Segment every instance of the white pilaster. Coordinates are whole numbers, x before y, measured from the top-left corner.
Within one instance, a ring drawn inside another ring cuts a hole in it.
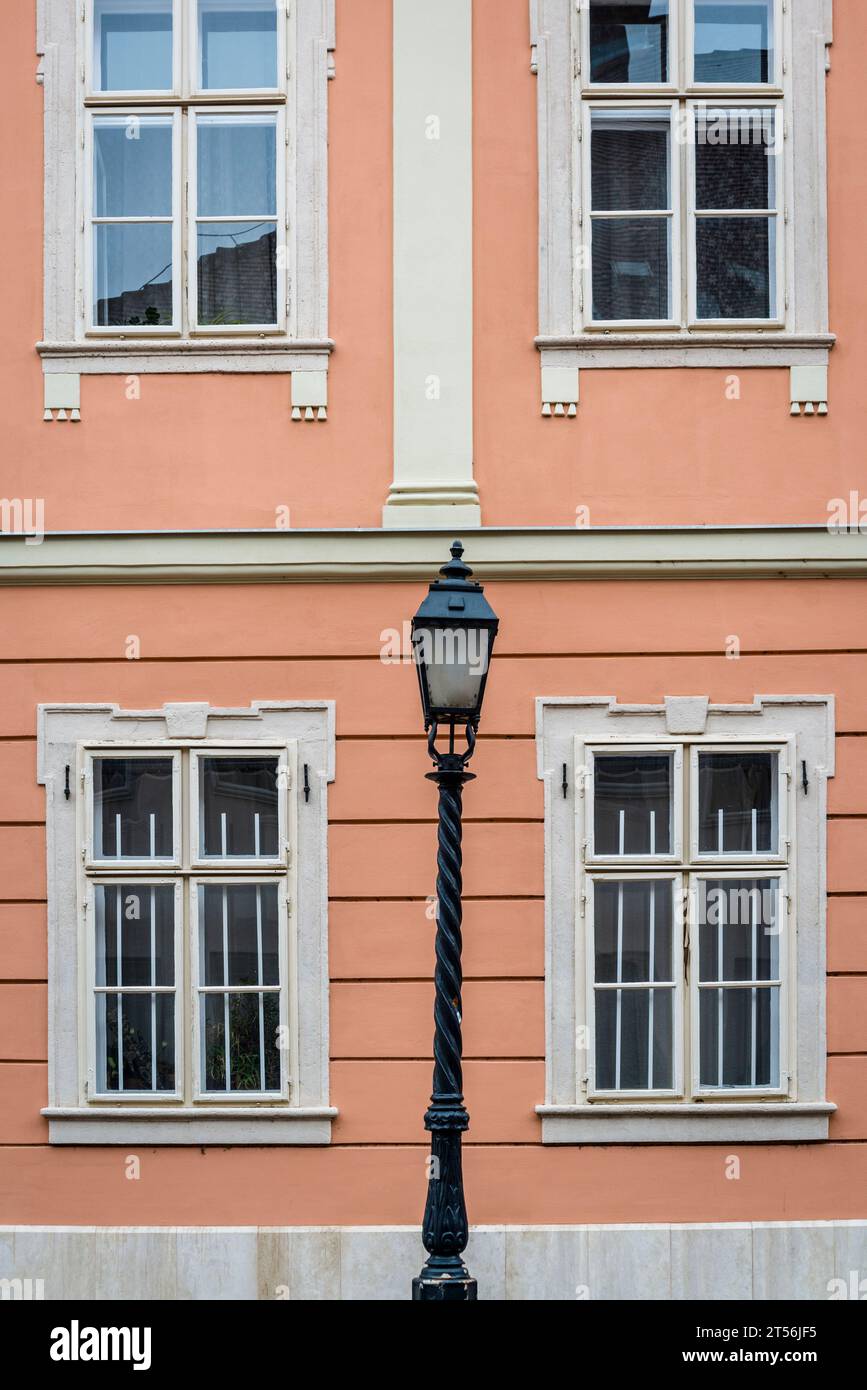
[[[394,328],[395,388],[394,480],[382,515],[385,528],[481,526],[478,492],[473,478],[472,351],[472,0],[394,0]]]

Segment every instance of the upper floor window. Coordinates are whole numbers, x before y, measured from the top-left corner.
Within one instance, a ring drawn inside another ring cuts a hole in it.
[[[282,330],[286,319],[286,185],[281,154],[285,147],[285,10],[270,0],[93,0],[89,97],[85,97],[89,194],[88,243],[85,254],[86,312],[88,330],[125,335]]]
[[[539,176],[539,321],[543,414],[577,414],[580,368],[790,367],[790,413],[826,413],[829,351],[827,190],[826,87],[834,0],[531,0],[532,66],[538,76]]]
[[[45,101],[44,194],[45,236],[44,334],[38,346],[46,378],[45,417],[80,419],[81,373],[243,372],[292,373],[292,419],[327,419],[327,368],[333,345],[328,333],[328,87],[334,72],[335,0],[63,0],[38,0],[37,36]]]
[[[777,42],[779,0],[589,0],[581,94],[587,206],[584,305],[588,325],[663,327],[733,325],[785,326],[784,239],[779,225],[784,204],[782,149],[785,127],[781,64]]]

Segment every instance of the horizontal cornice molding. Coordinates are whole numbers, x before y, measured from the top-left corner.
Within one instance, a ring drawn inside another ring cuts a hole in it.
[[[52,533],[40,540],[20,534],[0,536],[0,585],[25,585],[308,582],[417,582],[430,580],[447,556],[450,530],[341,530]],[[867,536],[854,529],[836,533],[823,526],[781,527],[619,528],[487,528],[463,531],[468,559],[481,579],[514,582],[647,577],[835,578],[867,577]]]

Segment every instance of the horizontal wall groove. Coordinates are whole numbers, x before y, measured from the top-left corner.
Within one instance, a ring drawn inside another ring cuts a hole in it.
[[[32,657],[0,657],[0,666],[55,666],[84,665],[131,666],[189,664],[229,664],[233,665],[275,663],[283,664],[345,662],[367,662],[389,666],[412,667],[412,662],[384,662],[378,653],[344,653],[336,651],[325,653],[276,653],[228,655],[204,653],[200,654],[140,656],[132,660],[124,655],[49,657],[40,655]],[[663,649],[514,652],[498,651],[496,661],[597,660],[719,659],[728,662],[732,659],[723,647],[707,649]],[[799,657],[804,656],[867,656],[867,648],[826,648],[791,648],[741,650],[738,659]]]

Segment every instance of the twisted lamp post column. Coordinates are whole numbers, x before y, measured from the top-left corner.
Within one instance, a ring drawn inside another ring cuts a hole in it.
[[[437,755],[437,770],[427,776],[439,786],[439,803],[435,996],[434,1074],[431,1102],[425,1116],[425,1128],[432,1134],[428,1192],[422,1227],[423,1243],[430,1255],[420,1276],[412,1282],[414,1301],[477,1300],[477,1285],[461,1258],[468,1242],[469,1230],[463,1187],[461,1137],[470,1124],[462,1093],[462,934],[462,787],[475,776],[465,771],[465,760],[457,754]]]
[[[439,788],[434,1064],[433,1091],[424,1123],[431,1136],[429,1180],[422,1232],[428,1260],[413,1286],[413,1301],[477,1301],[477,1286],[462,1258],[470,1236],[463,1188],[461,1140],[470,1123],[462,1095],[462,932],[462,796],[464,784],[474,777],[466,769],[474,750],[491,655],[500,622],[463,559],[463,545],[455,540],[449,561],[443,566],[412,622],[413,645],[429,751],[436,770],[427,775]],[[435,747],[439,728],[448,730],[448,752]],[[455,751],[456,730],[465,730],[466,751]]]

